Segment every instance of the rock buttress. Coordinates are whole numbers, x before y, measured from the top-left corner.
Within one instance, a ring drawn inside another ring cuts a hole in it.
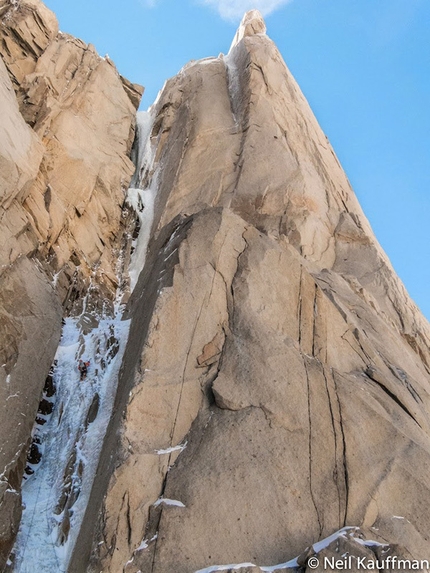
[[[121,449],[107,451],[113,471],[103,507],[92,563],[107,572],[190,573],[215,564],[250,562],[266,566],[288,561],[310,545],[347,525],[360,526],[370,537],[398,545],[417,558],[425,558],[428,545],[429,485],[429,326],[410,299],[375,238],[332,149],[273,43],[267,37],[257,12],[246,18],[228,55],[189,64],[167,83],[156,105],[152,141],[157,150],[157,214],[148,262],[129,307],[133,326],[122,377],[124,416],[118,415]],[[88,536],[82,536],[74,561],[89,553]]]

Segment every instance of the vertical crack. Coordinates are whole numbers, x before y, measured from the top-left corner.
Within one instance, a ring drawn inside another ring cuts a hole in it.
[[[317,330],[316,323],[316,319],[318,311],[317,304],[317,286],[315,283],[315,288],[313,306],[313,324],[312,345],[312,356],[315,356],[315,348],[316,328]]]
[[[347,520],[348,509],[349,495],[349,480],[347,462],[346,441],[344,429],[343,424],[343,420],[341,406],[339,398],[336,380],[333,369],[332,370],[332,377],[334,382],[336,395],[338,406],[339,417],[341,432],[342,439],[343,457],[343,463],[345,486],[345,509],[343,521],[343,526],[346,526]]]
[[[156,538],[155,540],[153,552],[151,567],[151,573],[153,573],[155,567],[155,563],[157,554],[157,552],[158,534]],[[157,525],[156,529],[157,533],[158,533],[160,523],[163,509],[162,510],[162,505],[161,503],[161,507]]]
[[[319,530],[319,538],[321,538],[323,529],[320,517],[315,498],[313,493],[312,486],[312,421],[311,410],[310,387],[309,375],[306,362],[306,358],[304,361],[304,365],[306,373],[307,388],[308,406],[308,412],[309,434],[308,446],[309,456],[309,483],[311,499],[314,506],[318,522]]]
[[[328,382],[326,372],[323,365],[322,368],[327,396],[331,419],[333,433],[334,439],[334,456],[335,460],[334,479],[336,487],[338,494],[338,520],[339,528],[344,524],[344,520],[341,515],[341,501],[342,493],[339,485],[338,462],[337,452],[338,446],[338,440],[337,433],[334,416],[333,408],[330,394],[328,386]]]
[[[130,507],[130,503],[129,494],[127,491],[127,505],[126,516],[128,532],[127,539],[129,548],[131,546],[132,526],[131,522]]]
[[[159,506],[159,512],[157,521],[155,525],[155,540],[153,550],[151,568],[151,573],[154,571],[157,554],[158,534],[164,506],[161,503]],[[165,489],[166,489],[168,474],[167,470],[164,476],[161,490],[160,495],[161,498],[164,497]],[[169,458],[170,461],[170,455]]]
[[[204,305],[204,301],[203,301],[197,318],[194,327],[186,357],[182,374],[182,378],[177,407],[176,410],[175,417],[170,435],[170,446],[174,445],[173,444],[173,440],[178,419],[185,381],[185,375],[188,364],[189,358],[194,337],[197,327]]]
[[[360,331],[356,328],[355,327],[352,331],[352,333],[361,349],[364,355],[368,361],[368,363],[372,363],[372,359],[369,355],[364,348],[360,339]]]
[[[302,331],[302,323],[301,325],[302,319],[302,286],[303,268],[304,267],[300,266],[300,275],[299,284],[298,303],[297,311],[298,323],[298,342],[299,346],[301,345]]]

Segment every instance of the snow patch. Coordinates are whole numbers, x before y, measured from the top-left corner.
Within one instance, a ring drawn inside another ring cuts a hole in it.
[[[152,506],[157,507],[162,504],[170,506],[174,506],[183,508],[187,507],[180,501],[166,498],[159,498]]]
[[[147,539],[143,539],[145,540],[142,540],[141,544],[136,548],[136,552],[141,551],[148,548],[149,544],[148,540]]]
[[[150,543],[151,543],[157,539],[158,535],[159,534],[155,534],[150,540],[146,539],[143,539],[141,543],[137,548],[135,551],[136,552],[141,551],[148,548]]]
[[[141,541],[140,545],[133,551],[133,554],[130,560],[129,559],[125,565],[124,570],[128,565],[133,564],[134,560],[135,557],[138,552],[143,551],[149,547],[149,544],[156,540],[158,536],[158,534],[156,534],[149,540],[145,538]]]
[[[255,567],[256,565],[252,563],[244,563],[240,564],[233,564],[221,566],[211,566],[207,568],[199,570],[195,573],[214,573],[218,571],[224,571],[237,570],[241,568],[251,567]]]
[[[180,444],[176,446],[165,449],[155,450],[156,454],[160,455],[169,454],[177,451],[182,452],[187,446],[187,442],[183,443],[185,444]]]
[[[365,540],[358,538],[354,538],[355,541],[359,544],[363,546],[371,548],[372,547],[377,547],[388,548],[388,545],[383,543],[378,542],[374,540]]]
[[[336,532],[330,536],[312,545],[313,550],[317,554],[330,545],[334,541],[341,537],[345,538],[352,534],[353,538],[359,544],[366,547],[387,547],[387,545],[371,540],[364,540],[354,536],[353,534],[358,531],[358,527],[347,526]],[[197,571],[194,573],[214,573],[218,571],[224,571],[235,570],[247,567],[256,567],[257,565],[250,563],[243,563],[241,564],[219,565],[211,566]],[[299,566],[298,560],[299,556],[284,563],[272,566],[260,567],[261,571],[265,573],[273,573],[280,570],[290,568],[298,568]]]

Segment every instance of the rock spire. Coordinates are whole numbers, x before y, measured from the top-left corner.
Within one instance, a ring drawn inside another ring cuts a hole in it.
[[[313,545],[330,555],[340,546],[357,557],[366,543],[351,539],[344,526],[360,527],[359,539],[374,539],[387,553],[425,558],[428,549],[430,434],[429,326],[407,294],[376,239],[333,150],[272,41],[264,33],[262,17],[254,11],[245,16],[228,55],[191,63],[169,80],[151,112],[154,120],[150,138],[156,160],[152,170],[144,173],[147,185],[156,181],[155,219],[146,265],[130,301],[131,333],[124,361],[117,407],[123,414],[112,420],[110,436],[120,435],[120,442],[110,439],[99,474],[111,475],[103,502],[104,487],[93,494],[71,571],[80,572],[90,551],[88,537],[95,524],[93,517],[102,502],[100,537],[95,540],[94,566],[108,572],[190,573],[228,570],[232,563],[241,571],[268,571],[277,564],[289,563]],[[370,560],[376,554],[363,549]]]

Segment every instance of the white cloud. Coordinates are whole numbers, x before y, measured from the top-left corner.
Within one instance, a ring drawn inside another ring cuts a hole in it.
[[[216,9],[222,18],[231,21],[236,21],[241,19],[246,11],[253,9],[257,9],[261,12],[263,16],[266,16],[282,6],[290,2],[292,0],[199,0],[200,3],[210,6]]]

